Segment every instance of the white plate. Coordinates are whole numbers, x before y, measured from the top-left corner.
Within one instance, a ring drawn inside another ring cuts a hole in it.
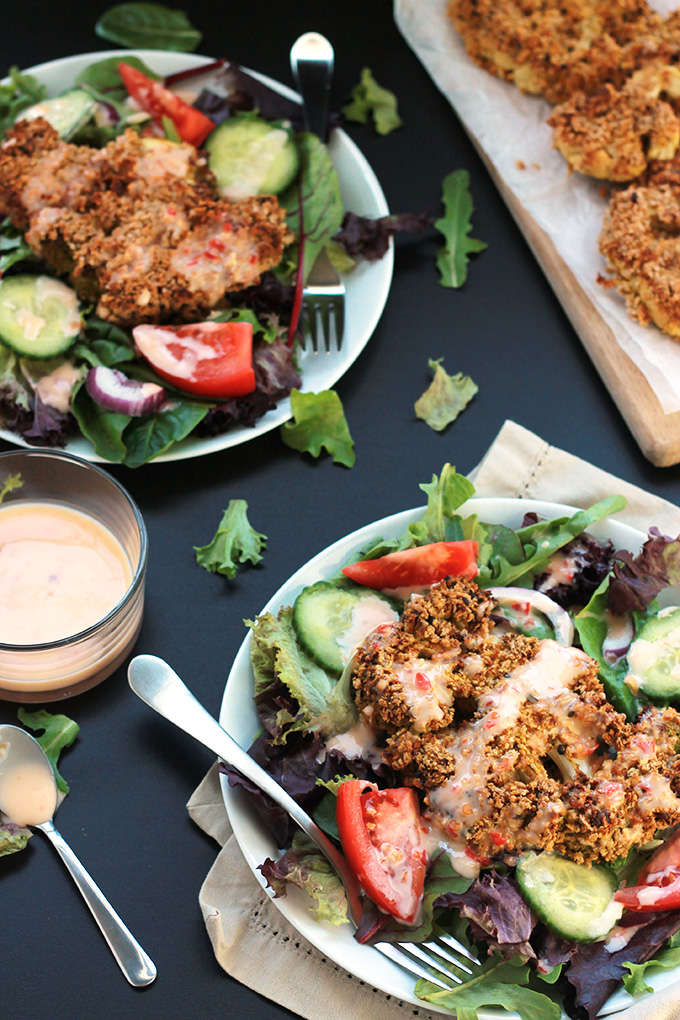
[[[405,1001],[432,1011],[452,1015],[450,1010],[439,1009],[414,997],[414,979],[373,948],[360,945],[352,938],[352,928],[348,925],[337,927],[312,919],[307,896],[294,888],[287,896],[273,900],[279,910],[303,936],[326,956],[363,981]],[[297,571],[275,594],[262,611],[276,613],[281,606],[292,604],[302,588],[330,576],[346,563],[351,555],[379,537],[398,537],[412,521],[422,518],[424,507],[387,517],[356,531],[325,549]],[[249,747],[260,728],[253,700],[253,677],[249,658],[250,632],[238,652],[228,678],[221,707],[220,722],[242,746]],[[268,857],[278,857],[277,848],[242,790],[230,787],[226,778],[221,776],[222,789],[228,816],[238,843],[253,873],[264,889],[267,885],[257,867]],[[549,518],[573,513],[574,508],[548,502],[502,498],[471,499],[461,510],[462,514],[477,513],[481,520],[518,527],[525,513],[532,511]],[[629,526],[610,520],[593,525],[588,531],[601,538],[611,538],[615,546],[637,552],[646,536]],[[645,978],[657,991],[666,988],[680,979],[680,967],[674,971],[664,971]],[[600,1014],[604,1016],[624,1009],[634,1001],[622,988],[614,994]],[[491,1009],[480,1011],[480,1020],[509,1020],[518,1014]]]
[[[332,387],[349,368],[361,352],[375,329],[386,302],[392,277],[394,254],[391,245],[383,258],[375,262],[361,262],[346,278],[345,331],[341,352],[330,355],[303,353],[299,361],[302,374],[302,389],[309,392],[318,392]],[[329,150],[338,174],[344,210],[375,218],[387,215],[389,211],[381,186],[364,156],[344,131],[336,130],[332,133]],[[79,73],[95,61],[115,56],[137,55],[152,69],[163,75],[207,63],[210,57],[153,50],[106,50],[55,60],[26,70],[45,84],[50,95],[58,94],[71,86]],[[187,438],[150,463],[165,462],[199,456],[233,447],[261,435],[282,424],[291,417],[290,400],[285,399],[256,422],[254,427],[237,426],[219,437]],[[102,462],[87,439],[78,436],[67,443],[67,451],[94,462]],[[288,98],[300,99],[295,92],[265,76],[249,71],[256,77]],[[28,446],[18,435],[0,428],[0,437],[17,445]]]

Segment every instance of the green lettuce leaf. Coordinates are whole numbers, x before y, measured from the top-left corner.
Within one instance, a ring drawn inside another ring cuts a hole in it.
[[[17,67],[12,67],[9,71],[7,84],[0,84],[0,135],[4,134],[14,123],[18,116],[22,111],[46,98],[47,94],[46,87],[33,76],[21,73]]]
[[[36,732],[43,731],[37,738],[53,769],[59,791],[67,795],[69,787],[57,768],[58,759],[62,751],[73,743],[79,731],[79,725],[64,714],[53,714],[43,710],[30,713],[21,707],[18,711],[19,721],[26,727]]]
[[[402,121],[398,113],[398,106],[396,96],[390,91],[379,85],[375,80],[370,69],[366,67],[362,69],[360,81],[351,91],[348,103],[341,108],[346,120],[366,124],[371,114],[377,134],[386,135],[400,126]]]
[[[232,579],[235,577],[239,563],[258,564],[262,559],[261,549],[266,548],[267,537],[252,528],[247,517],[248,502],[242,499],[235,499],[230,501],[214,536],[208,545],[201,547],[194,547],[197,563],[209,571],[222,574]]]
[[[468,236],[471,229],[471,220],[473,205],[469,189],[469,172],[459,169],[451,173],[444,179],[442,189],[442,199],[444,207],[444,216],[436,221],[434,225],[444,236],[446,244],[437,254],[437,264],[440,274],[440,283],[446,287],[456,288],[462,286],[467,276],[467,265],[471,254],[479,253],[487,247],[485,243]]]
[[[638,700],[625,682],[628,671],[625,657],[613,664],[605,660],[602,649],[608,632],[607,615],[607,598],[611,575],[608,575],[593,594],[589,602],[574,618],[574,625],[584,651],[599,663],[599,672],[608,700],[631,721],[636,718],[639,708]],[[635,614],[639,619],[641,614]]]
[[[2,503],[5,497],[10,493],[22,487],[24,483],[19,472],[12,474],[8,474],[0,486],[0,503]]]
[[[483,963],[480,969],[475,968],[472,976],[465,975],[461,984],[444,991],[426,980],[419,980],[415,990],[418,997],[439,1006],[444,1006],[456,1011],[457,1020],[479,1020],[478,1009],[489,1006],[501,1006],[508,1010],[515,1010],[523,1020],[561,1020],[561,1007],[546,995],[528,987],[529,971],[520,957],[505,963],[495,955]]]
[[[286,740],[289,733],[300,730],[319,732],[325,737],[348,730],[356,720],[356,708],[347,689],[312,661],[298,645],[292,622],[292,607],[283,607],[276,616],[270,613],[263,614],[253,623],[249,623],[252,629],[251,662],[254,675],[256,696],[275,682],[283,683],[299,705],[299,711],[294,718],[283,708],[276,719],[282,731],[275,742],[280,743]]]
[[[129,2],[119,4],[107,10],[96,23],[95,30],[98,36],[126,47],[145,49],[155,49],[185,52],[192,52],[198,48],[203,35],[191,25],[184,11],[173,9],[154,2]]]
[[[286,895],[288,883],[294,885],[306,892],[315,904],[311,911],[317,921],[326,921],[336,926],[348,922],[346,897],[343,885],[337,873],[327,859],[304,833],[295,833],[291,847],[275,862],[268,859],[260,868],[268,883],[275,890],[275,897]]]
[[[2,820],[2,816],[0,816],[0,857],[14,853],[25,849],[28,840],[32,835],[31,830],[13,825],[9,828]]]
[[[680,964],[680,936],[677,934],[671,937],[665,947],[649,960],[640,964],[626,963],[622,964],[630,973],[623,976],[623,983],[627,992],[633,996],[645,993],[652,993],[654,990],[652,986],[648,985],[644,979],[644,975],[649,968],[672,969]]]
[[[12,266],[22,261],[35,259],[34,253],[25,240],[23,231],[13,225],[10,220],[7,218],[0,223],[0,274],[4,275]]]
[[[154,414],[138,418],[132,418],[125,430],[123,438],[126,449],[126,453],[122,463],[131,468],[138,467],[161,455],[176,443],[188,436],[209,411],[211,404],[184,399],[160,410]]]
[[[124,461],[127,450],[122,438],[123,431],[132,419],[127,415],[117,412],[108,411],[95,402],[89,395],[83,381],[74,387],[71,400],[71,411],[76,419],[81,432],[92,444],[97,454],[104,459],[115,463]]]
[[[435,374],[429,387],[415,403],[415,412],[417,417],[426,422],[434,431],[441,431],[454,421],[479,390],[471,378],[459,373],[451,377],[442,366],[442,359],[436,360],[429,359],[429,367]]]
[[[104,99],[108,102],[122,102],[127,98],[128,94],[118,68],[121,58],[116,56],[103,59],[90,64],[79,73],[75,80],[75,85],[94,90]],[[152,80],[161,80],[161,76],[152,71],[140,58],[133,56],[126,56],[124,62],[136,69]]]
[[[318,457],[324,448],[332,457],[334,462],[350,468],[355,464],[354,444],[351,437],[340,398],[334,390],[328,390],[317,393],[302,393],[294,387],[290,395],[293,420],[282,424],[281,431],[283,441],[292,448]]]
[[[340,226],[344,215],[338,177],[327,149],[315,134],[303,133],[296,136],[296,143],[300,157],[300,173],[298,179],[279,198],[279,203],[286,211],[286,221],[295,234],[298,241],[286,250],[285,260],[295,266],[299,264],[299,246],[302,237],[304,260],[303,279],[307,277],[321,251]]]

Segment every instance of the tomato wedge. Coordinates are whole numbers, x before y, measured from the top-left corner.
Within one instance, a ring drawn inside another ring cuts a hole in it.
[[[420,913],[428,854],[422,844],[420,815],[416,795],[412,789],[402,788],[381,790],[374,784],[359,780],[348,780],[339,787],[336,808],[337,823],[343,851],[364,890],[381,910],[408,924],[416,923]]]
[[[253,392],[256,384],[252,355],[252,324],[244,322],[219,323],[211,321],[177,327],[148,325],[138,325],[132,330],[137,350],[162,378],[173,384],[179,390],[199,396],[226,400]]]
[[[618,890],[613,898],[630,910],[644,912],[661,911],[680,908],[680,830],[678,830],[654,853],[646,865],[638,874],[638,885]]]
[[[191,106],[159,82],[149,78],[133,66],[120,62],[117,67],[130,97],[161,126],[163,117],[169,118],[174,125],[181,140],[198,147],[215,127],[215,123],[200,111]]]
[[[341,572],[357,582],[379,590],[393,590],[405,587],[428,587],[450,575],[472,580],[478,573],[476,561],[478,543],[470,539],[451,542],[438,542],[387,554],[376,559],[361,561],[344,568]]]

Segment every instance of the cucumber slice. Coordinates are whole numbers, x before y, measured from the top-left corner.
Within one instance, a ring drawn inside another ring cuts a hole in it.
[[[0,340],[7,346],[26,358],[50,358],[62,353],[74,343],[82,328],[82,322],[78,309],[78,299],[76,293],[62,282],[48,276],[26,275],[9,276],[0,282]]]
[[[54,98],[42,101],[22,111],[17,120],[30,120],[42,117],[57,131],[61,138],[69,140],[91,119],[97,103],[88,93],[81,89],[74,89]]]
[[[627,655],[629,671],[638,683],[639,687],[648,696],[654,698],[675,699],[680,698],[680,607],[667,607],[645,623],[632,643]]]
[[[291,134],[285,127],[278,126],[256,117],[245,116],[231,118],[219,125],[209,136],[205,144],[209,165],[217,181],[222,196],[235,200],[260,194],[279,194],[295,179],[299,166],[299,155]]]
[[[577,864],[556,854],[527,852],[520,857],[516,870],[516,877],[525,901],[548,927],[567,940],[578,942],[591,942],[603,937],[609,932],[623,912],[623,906],[612,899],[618,885],[616,877],[607,867],[595,865],[590,867]]]
[[[293,624],[299,643],[310,658],[333,675],[339,676],[349,659],[354,648],[379,624],[397,621],[398,615],[390,599],[370,589],[359,587],[338,587],[329,582],[320,582],[303,590],[294,603],[293,612]]]

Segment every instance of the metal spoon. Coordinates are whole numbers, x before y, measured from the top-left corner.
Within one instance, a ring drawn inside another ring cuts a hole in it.
[[[294,43],[290,53],[291,69],[296,86],[302,96],[306,129],[320,137],[324,143],[327,139],[327,125],[329,90],[334,66],[334,53],[332,45],[324,36],[315,32],[307,32]]]
[[[39,743],[26,731],[14,725],[1,725],[0,730],[0,809],[17,823],[40,829],[54,845],[84,898],[124,975],[132,985],[140,987],[150,984],[156,977],[156,967],[125,925],[54,825],[52,818],[57,806],[57,788],[53,770]],[[31,795],[34,790],[38,794],[34,799]]]

